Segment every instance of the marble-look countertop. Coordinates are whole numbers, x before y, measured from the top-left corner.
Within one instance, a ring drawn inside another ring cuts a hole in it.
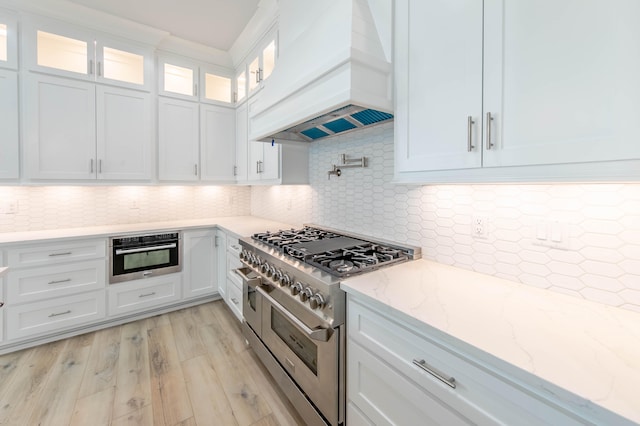
[[[468,350],[473,350],[471,354],[517,377],[524,377],[546,394],[556,388],[560,394],[569,392],[580,399],[576,404],[580,409],[593,410],[591,402],[623,417],[640,424],[640,313],[607,306],[569,296],[426,260],[417,260],[348,279],[340,284],[344,290],[374,304],[381,310],[397,317],[429,333],[439,333]]]
[[[233,217],[216,217],[203,219],[181,220],[158,222],[127,224],[109,225],[88,227],[31,231],[0,233],[0,244],[9,244],[31,242],[51,239],[74,238],[101,237],[140,232],[151,232],[171,230],[184,230],[217,226],[223,228],[239,237],[249,236],[253,233],[291,228],[292,225],[251,216],[237,216]]]

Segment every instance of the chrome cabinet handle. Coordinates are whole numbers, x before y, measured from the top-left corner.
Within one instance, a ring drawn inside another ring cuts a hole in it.
[[[194,92],[193,90],[194,96],[198,96],[198,88],[197,84],[194,84]]]
[[[128,254],[142,252],[158,250],[171,249],[176,247],[176,243],[169,243],[171,244],[160,245],[156,246],[144,247],[132,249],[117,249],[115,252],[116,255]]]
[[[195,176],[198,176],[198,165],[196,164],[195,163],[194,168]]]
[[[255,82],[258,83],[260,82],[260,71],[259,69],[255,71],[255,75],[256,77]]]
[[[99,160],[98,161],[98,173],[102,173],[102,159],[101,159]]]
[[[71,312],[71,310],[68,310],[63,312],[57,313],[53,313],[48,316],[50,318],[63,315],[70,314]]]
[[[70,278],[66,278],[68,279],[59,280],[55,280],[48,282],[48,285],[58,284],[63,283],[70,282],[73,280]]]
[[[94,73],[94,61],[90,59],[89,62],[88,70],[88,74],[91,75]]]
[[[137,297],[142,298],[152,296],[156,294],[156,292],[153,292],[145,294],[141,294]]]
[[[102,76],[102,62],[98,61],[97,64],[97,74],[98,76]]]
[[[237,166],[234,165],[233,168],[233,176],[237,176]]]
[[[70,255],[73,253],[71,252],[61,252],[59,253],[52,253],[47,256],[51,257],[62,256],[68,255]]]
[[[438,370],[428,364],[427,364],[425,360],[421,360],[413,359],[413,364],[417,366],[434,377],[450,387],[455,389],[456,385],[455,378],[450,376],[448,377],[444,374]]]
[[[90,162],[90,173],[94,173],[94,159],[91,159]]]
[[[472,117],[473,116],[468,116],[468,120],[467,127],[468,125],[467,134],[468,138],[467,143],[467,148],[468,152],[471,152],[475,147],[472,143],[472,137],[473,133],[472,129],[475,122]]]
[[[494,119],[491,114],[491,112],[487,112],[486,115],[486,127],[487,125],[486,134],[486,140],[487,138],[486,145],[486,150],[490,150],[494,145],[491,140],[491,126],[492,122]]]
[[[240,304],[239,303],[237,299],[235,298],[231,298],[231,301],[236,305]]]
[[[256,164],[256,173],[259,174],[260,172],[260,161],[257,161]]]

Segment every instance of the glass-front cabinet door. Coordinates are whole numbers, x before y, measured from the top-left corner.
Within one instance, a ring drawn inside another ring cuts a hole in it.
[[[245,100],[247,93],[247,75],[246,70],[242,70],[236,77],[235,101],[237,104]]]
[[[233,101],[233,78],[231,72],[228,70],[216,69],[213,67],[207,67],[203,66],[201,69],[201,82],[200,86],[204,89],[201,92],[201,101],[214,103],[231,104]]]
[[[267,38],[268,42],[264,45],[250,61],[248,67],[248,87],[249,95],[251,95],[261,88],[265,82],[272,73],[275,67],[277,56],[277,40],[275,36]]]
[[[0,68],[17,69],[17,21],[13,15],[0,9]]]
[[[146,46],[111,39],[65,25],[47,21],[28,21],[25,26],[25,63],[28,69],[51,74],[139,89],[150,90],[153,73],[153,62],[152,49]]]

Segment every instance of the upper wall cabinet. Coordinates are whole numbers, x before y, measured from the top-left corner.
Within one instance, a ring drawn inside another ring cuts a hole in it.
[[[438,182],[485,181],[573,181],[640,178],[638,163],[640,159],[640,82],[640,27],[635,22],[640,13],[640,3],[626,0],[567,0],[477,1],[467,0],[399,0],[395,2],[396,150],[396,179],[400,181]]]
[[[25,41],[24,55],[26,67],[31,70],[68,77],[150,91],[153,79],[153,52],[150,48],[130,42],[123,41],[57,23],[35,21],[26,23],[23,33]]]
[[[236,102],[242,102],[247,95],[250,97],[262,88],[265,82],[272,73],[275,67],[278,55],[278,46],[277,31],[271,31],[251,54],[247,58],[247,62],[240,67],[236,79],[235,95],[234,97]]]
[[[17,57],[17,22],[15,17],[11,14],[0,9],[0,68],[17,69],[18,62]]]
[[[160,55],[158,59],[159,71],[159,94],[166,96],[188,100],[198,100],[202,102],[228,105],[232,103],[233,79],[231,71],[210,65],[201,64],[183,57]]]
[[[0,130],[0,173],[0,179],[17,179],[19,176],[19,140],[18,103],[18,77],[16,71],[6,70],[0,69]]]

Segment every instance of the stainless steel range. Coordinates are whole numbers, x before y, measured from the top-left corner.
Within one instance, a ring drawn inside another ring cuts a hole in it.
[[[235,271],[243,277],[243,331],[247,340],[301,415],[309,425],[342,425],[345,420],[345,338],[346,296],[339,286],[341,279],[390,265],[419,258],[421,253],[419,248],[379,241],[314,225],[295,230],[259,233],[239,241],[243,248],[240,257],[245,266]]]

